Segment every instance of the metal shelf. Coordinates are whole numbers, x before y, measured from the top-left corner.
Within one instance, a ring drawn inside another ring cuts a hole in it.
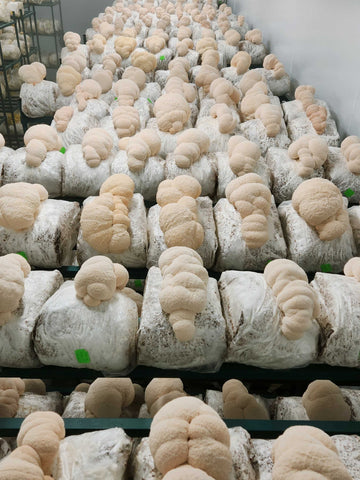
[[[297,421],[246,420],[231,420],[225,419],[224,421],[228,428],[242,427],[248,431],[253,438],[277,438],[283,431],[292,426],[299,425],[305,425],[317,427],[329,434],[346,434],[351,435],[356,434],[360,434],[360,422],[331,422],[321,421],[317,422]],[[144,437],[149,435],[152,419],[102,418],[80,418],[78,419],[64,419],[67,436],[72,435],[76,435],[92,431],[101,430],[117,427],[124,429],[127,434],[132,437]],[[11,419],[0,419],[0,431],[3,436],[16,436],[20,428],[23,419],[13,418]]]

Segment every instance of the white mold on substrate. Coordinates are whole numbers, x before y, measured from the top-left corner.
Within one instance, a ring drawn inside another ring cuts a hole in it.
[[[66,56],[70,55],[74,53],[79,53],[84,56],[85,56],[88,62],[89,58],[89,51],[87,45],[81,44],[80,44],[75,51],[69,51],[67,47],[63,47],[61,51],[61,62],[62,60],[62,63]]]
[[[340,458],[348,470],[352,478],[355,479],[360,478],[360,437],[356,435],[335,435],[330,438],[335,444]]]
[[[121,264],[128,268],[142,268],[146,266],[147,252],[148,243],[147,232],[146,211],[143,198],[141,194],[134,194],[129,207],[130,226],[129,231],[131,240],[131,244],[129,249],[119,254],[101,254],[106,256],[114,262]],[[85,241],[82,235],[82,231],[80,227],[77,246],[77,258],[80,265],[90,258],[100,254]],[[84,201],[84,205],[91,201],[94,197],[89,197]]]
[[[55,270],[50,272],[44,271],[33,271],[25,278],[24,283],[25,288],[24,294],[17,310],[13,313],[10,321],[4,325],[0,327],[0,363],[1,367],[19,368],[32,368],[42,366],[34,350],[32,337],[35,326],[40,310],[45,303],[60,287],[63,282],[60,272]]]
[[[174,55],[174,53],[172,49],[168,48],[164,48],[157,53],[155,55],[157,61],[157,65],[155,70],[167,70],[168,68],[169,63],[172,59]]]
[[[306,222],[293,208],[291,201],[284,201],[278,207],[278,211],[287,245],[288,254],[287,257],[296,263],[307,272],[314,272],[321,271],[323,265],[330,264],[332,273],[337,273],[342,271],[345,264],[349,259],[356,255],[356,248],[353,233],[350,225],[341,237],[328,241],[321,241],[315,229],[309,226]],[[347,204],[345,197],[343,202]]]
[[[327,160],[324,165],[325,171],[325,177],[337,186],[343,194],[350,188],[354,193],[347,198],[350,204],[358,204],[360,201],[360,176],[353,173],[348,169],[346,161],[342,153],[340,148],[334,147],[329,147],[329,151]]]
[[[320,314],[317,319],[321,327],[320,343],[319,348],[319,358],[320,362],[330,365],[353,367],[360,368],[360,283],[354,279],[346,276],[323,273],[316,273],[315,277],[311,284],[314,289],[318,294],[320,305]]]
[[[90,308],[77,298],[73,281],[67,281],[44,305],[39,316],[34,337],[34,348],[42,364],[78,368],[89,368],[106,372],[120,374],[126,374],[136,365],[136,333],[138,326],[138,314],[135,302],[121,292],[116,292],[112,299]],[[90,363],[79,363],[76,357],[76,350],[84,349],[89,353]]]
[[[114,157],[111,155],[106,160],[102,160],[97,167],[90,167],[87,163],[83,155],[82,149],[82,145],[71,145],[63,156],[62,187],[62,196],[67,197],[79,197],[86,198],[90,196],[98,195],[102,183],[111,175],[110,170],[111,164]]]
[[[138,172],[133,172],[129,169],[127,152],[123,150],[118,152],[111,165],[111,175],[121,173],[130,176],[135,184],[135,192],[143,194],[144,200],[155,202],[156,200],[156,195],[159,184],[165,179],[165,160],[160,157],[156,156],[151,157],[147,160],[146,160],[144,168]]]
[[[210,116],[204,116],[206,117],[198,118],[196,123],[196,127],[203,131],[210,139],[210,144],[209,153],[226,152],[228,148],[228,143],[232,135],[236,134],[236,131],[230,134],[226,134],[220,133],[219,128],[219,124],[218,119]],[[232,115],[239,125],[240,121],[237,113],[233,110],[231,110]]]
[[[61,415],[63,409],[62,406],[63,398],[60,392],[52,391],[54,392],[49,392],[44,395],[35,394],[30,392],[26,392],[20,397],[18,410],[16,414],[16,418],[24,418],[32,413],[40,411],[52,411],[57,413]]]
[[[203,226],[204,234],[204,241],[200,247],[195,251],[202,257],[205,268],[209,269],[213,266],[218,245],[216,234],[216,230],[213,213],[212,202],[209,197],[200,197],[196,199],[198,214],[198,221]],[[166,245],[163,232],[160,227],[159,220],[161,209],[160,205],[154,205],[149,209],[147,223],[149,243],[147,262],[147,267],[157,266],[160,255],[168,248]]]
[[[68,398],[64,411],[62,415],[63,418],[85,418],[85,399],[88,392],[77,391],[73,391]]]
[[[206,372],[218,371],[222,364],[226,350],[225,322],[223,318],[217,284],[214,278],[209,278],[207,290],[207,304],[204,310],[195,316],[195,326],[196,330],[194,338],[190,341],[182,342],[176,339],[173,329],[169,321],[169,315],[163,312],[158,298],[161,291],[162,276],[159,268],[153,267],[149,270],[146,282],[140,327],[138,333],[138,364],[160,368],[175,369],[188,369]]]
[[[225,66],[230,64],[232,58],[239,50],[238,46],[234,46],[230,45],[224,40],[219,40],[217,44],[218,44],[218,50],[220,54],[222,54],[224,60]]]
[[[306,134],[311,134],[318,135],[310,120],[307,116],[303,108],[302,103],[298,100],[295,100],[287,102],[282,102],[282,106],[289,136],[292,143],[300,137]],[[326,107],[327,113],[326,128],[324,133],[320,137],[324,139],[330,147],[331,146],[338,147],[340,142],[340,138],[335,121],[331,116],[327,103],[321,100],[315,99],[314,104]]]
[[[32,228],[25,232],[17,232],[0,227],[0,255],[21,251],[26,253],[28,261],[31,265],[41,268],[55,268],[65,265],[71,264],[72,252],[75,245],[78,234],[80,213],[80,208],[78,202],[71,202],[60,200],[46,200],[41,204],[39,213]]]
[[[126,471],[132,448],[132,439],[128,437],[121,428],[111,428],[104,430],[96,431],[67,437],[60,442],[59,452],[54,464],[52,474],[55,480],[105,479],[108,480],[124,480],[127,478]]]
[[[233,172],[230,167],[229,162],[229,157],[228,153],[224,152],[219,152],[216,154],[217,160],[217,177],[218,182],[217,189],[217,199],[225,197],[225,191],[226,187],[231,181],[237,177]],[[265,185],[271,190],[271,173],[269,168],[262,157],[257,161],[256,167],[253,172],[259,175],[262,179]]]
[[[140,92],[140,98],[144,98],[147,102],[147,104],[151,111],[151,108],[156,101],[161,95],[161,91],[163,87],[162,87],[155,81],[156,82],[151,82],[146,84],[144,88]],[[140,105],[136,102],[134,107],[138,109]],[[156,75],[157,71],[155,74]]]
[[[241,229],[242,219],[240,214],[229,201],[225,198],[220,199],[214,207],[214,214],[219,245],[216,257],[215,269],[221,272],[229,269],[262,271],[270,260],[286,257],[286,246],[278,214],[273,197],[272,197],[270,213],[268,217],[268,223],[269,239],[264,245],[259,248],[250,249],[242,237]]]
[[[1,460],[5,457],[11,453],[11,447],[7,440],[4,440],[6,439],[0,437],[0,460]]]
[[[74,107],[74,113],[66,129],[62,134],[58,132],[63,144],[67,149],[70,145],[77,144],[81,144],[85,133],[90,129],[98,127],[101,119],[106,116],[109,108],[108,104],[101,100],[88,100],[86,108],[82,112],[78,111],[77,106]],[[55,121],[52,121],[52,126],[56,129]]]
[[[161,142],[161,147],[159,155],[165,159],[168,154],[173,152],[177,145],[177,137],[183,133],[186,129],[193,128],[193,126],[189,120],[185,125],[183,130],[175,134],[172,134],[168,132],[161,131],[158,127],[156,118],[151,118],[147,123],[146,128],[150,128],[156,131],[160,138]]]
[[[352,207],[348,209],[349,217],[351,226],[353,233],[354,238],[356,247],[356,255],[360,256],[360,206],[352,206]]]
[[[44,161],[39,166],[35,167],[27,165],[26,160],[26,149],[23,147],[16,150],[4,160],[3,173],[3,184],[20,182],[24,182],[34,184],[40,184],[44,186],[48,192],[50,197],[57,197],[61,196],[61,188],[62,168],[63,154],[58,151],[52,151],[48,152]]]
[[[113,150],[114,154],[118,149],[118,146],[119,138],[116,132],[111,114],[107,115],[100,120],[98,127],[103,129],[107,131],[107,133],[111,136],[113,144]]]
[[[226,271],[220,276],[219,287],[226,324],[228,345],[226,361],[255,366],[263,368],[282,369],[301,367],[311,363],[317,358],[317,348],[319,332],[319,324],[313,319],[310,329],[304,333],[303,337],[294,341],[288,340],[281,332],[281,323],[284,315],[277,305],[276,298],[271,289],[267,284],[263,274],[245,271],[241,272],[233,271]]]
[[[23,113],[30,118],[36,118],[46,116],[53,116],[57,108],[56,105],[56,100],[59,94],[59,86],[54,82],[44,80],[39,83],[34,85],[32,84],[23,83],[20,90],[21,106]]]
[[[202,156],[188,168],[179,168],[175,162],[175,155],[172,153],[166,157],[165,172],[165,177],[168,179],[173,179],[178,176],[183,175],[188,175],[197,179],[201,186],[202,196],[214,197],[216,191],[217,175],[217,153],[207,153]]]
[[[212,390],[206,390],[205,399],[205,403],[207,404],[217,412],[221,418],[224,418],[223,405],[224,407],[223,400],[223,395],[222,391]],[[258,404],[262,406],[265,410],[269,410],[267,404],[261,396],[257,395],[253,395]]]
[[[75,93],[71,95],[67,96],[65,96],[60,93],[59,94],[56,100],[56,111],[64,106],[68,106],[72,104],[76,101],[75,97]],[[52,127],[53,126],[56,124],[52,123]]]
[[[288,74],[286,74],[282,77],[278,79],[274,78],[274,74],[272,70],[268,70],[263,68],[257,68],[253,71],[257,71],[263,75],[264,80],[272,94],[276,96],[284,96],[289,93],[290,89],[290,78]],[[226,79],[230,81],[239,89],[239,83],[243,77],[243,74],[239,75],[237,73],[236,68],[230,66],[223,69],[221,71],[222,76]]]
[[[246,51],[251,57],[252,61],[251,65],[253,66],[251,67],[261,67],[263,64],[264,58],[266,57],[267,53],[265,47],[262,43],[260,44],[255,44],[249,41],[245,40],[239,42],[239,50],[242,51]]]
[[[293,194],[297,187],[303,182],[311,178],[324,177],[324,168],[322,167],[313,171],[313,173],[308,177],[302,177],[297,174],[295,165],[299,163],[289,157],[287,149],[272,147],[268,149],[265,160],[271,172],[272,186],[272,191],[276,203],[279,204],[284,201],[291,200]]]
[[[255,470],[257,474],[256,479],[259,480],[272,480],[272,471],[273,467],[272,454],[272,450],[275,440],[253,439],[251,441],[253,447],[254,455],[253,465]]]
[[[16,152],[17,151],[5,146],[1,148],[0,149],[0,188],[3,184],[3,170],[4,164],[7,160],[10,157],[14,155],[15,155]]]

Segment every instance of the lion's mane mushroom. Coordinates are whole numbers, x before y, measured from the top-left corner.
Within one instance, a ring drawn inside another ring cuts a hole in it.
[[[58,70],[56,76],[56,80],[60,90],[61,94],[66,97],[70,96],[74,93],[77,86],[81,83],[82,79],[81,74],[70,65],[62,65]]]
[[[99,83],[91,79],[87,79],[82,82],[76,87],[76,98],[78,105],[78,109],[80,112],[86,110],[88,100],[95,99],[99,99],[102,92]]]
[[[286,73],[284,66],[278,59],[274,54],[268,54],[264,59],[263,63],[263,67],[267,70],[271,70],[273,71],[273,75],[275,79],[279,79],[283,77]]]
[[[135,186],[133,180],[125,174],[115,174],[108,178],[102,185],[100,191],[100,195],[84,206],[80,221],[84,240],[100,253],[121,253],[129,248],[131,240],[128,230],[130,226],[130,220],[128,214],[128,207],[132,198]]]
[[[314,171],[322,166],[326,160],[328,155],[328,146],[325,140],[316,135],[306,134],[299,138],[288,147],[288,154],[290,158],[296,161],[295,165],[295,169],[298,175],[305,178],[311,176]]]
[[[292,197],[292,205],[295,210],[305,221],[309,226],[314,228],[318,234],[320,239],[324,241],[329,241],[340,237],[347,229],[349,225],[349,221],[348,214],[344,205],[342,196],[340,190],[331,181],[321,178],[314,178],[305,181],[298,186]]]
[[[244,96],[256,83],[260,82],[264,82],[264,79],[260,71],[256,70],[250,70],[245,73],[244,74],[238,85],[240,90]]]
[[[179,41],[180,42],[185,39],[187,39],[191,37],[192,35],[192,30],[187,26],[184,25],[180,26],[177,33],[177,37]]]
[[[196,314],[202,312],[206,306],[207,300],[207,291],[208,275],[207,270],[203,267],[203,263],[201,257],[193,249],[185,247],[174,247],[166,250],[162,253],[159,259],[159,265],[163,279],[161,290],[159,297],[161,306],[164,312],[169,314],[169,322],[178,341],[183,342],[190,341],[195,336],[196,328],[194,323]]]
[[[275,295],[277,304],[284,315],[281,322],[281,331],[288,340],[299,340],[311,326],[313,321],[319,314],[319,305],[316,293],[309,284],[307,276],[303,269],[294,262],[286,259],[278,259],[272,261],[265,267],[264,274],[265,281],[270,287]]]
[[[192,40],[190,38],[186,38],[179,42],[178,43],[176,47],[177,53],[179,57],[183,57],[187,55],[190,49],[191,50],[192,50],[194,45]]]
[[[104,70],[106,70],[110,71],[113,75],[116,73],[116,69],[120,67],[121,65],[122,60],[121,56],[117,53],[114,52],[105,56],[104,55],[103,62],[102,62]]]
[[[255,113],[260,106],[264,104],[270,103],[270,99],[268,95],[268,87],[262,80],[256,83],[249,89],[247,91],[241,102],[240,107],[241,114],[244,121],[250,120],[255,118]]]
[[[339,387],[329,380],[316,380],[309,384],[307,389],[302,397],[302,403],[310,420],[313,421],[351,421],[351,411],[350,407],[346,402]]]
[[[103,35],[99,34],[96,34],[91,40],[87,41],[87,45],[90,52],[95,54],[100,55],[104,52],[106,44],[106,39]]]
[[[46,78],[46,66],[38,62],[34,62],[29,65],[24,65],[20,67],[18,72],[20,79],[24,82],[28,84],[32,84],[34,85],[39,83]]]
[[[231,419],[256,419],[269,420],[269,415],[265,408],[257,402],[254,396],[248,393],[248,391],[241,381],[234,379],[224,382],[222,389],[224,418]]]
[[[210,140],[208,136],[198,128],[192,128],[185,131],[177,137],[177,146],[174,152],[174,156],[176,165],[180,168],[190,168],[191,165],[200,159],[201,155],[202,155],[208,151],[210,144]]]
[[[100,128],[95,128],[88,130],[84,136],[82,142],[82,149],[83,155],[89,167],[96,167],[100,164],[102,160],[106,160],[109,156],[111,152],[113,147],[113,143],[112,138],[109,133],[105,130]]]
[[[174,400],[166,404],[155,416],[152,423],[149,438],[150,448],[156,468],[164,475],[164,479],[181,479],[185,478],[200,479],[229,480],[232,468],[232,456],[231,458],[229,432],[225,424],[214,410],[197,398],[191,397],[182,397]],[[198,470],[203,471],[207,476],[199,475]]]
[[[46,386],[43,380],[39,379],[24,379],[25,391],[26,392],[30,392],[39,395],[46,395]]]
[[[109,23],[105,21],[106,22],[102,22],[99,27],[99,33],[107,40],[114,35],[115,27],[115,25],[113,24],[109,24]]]
[[[217,43],[215,39],[210,37],[206,37],[201,39],[197,42],[196,49],[196,51],[201,55],[202,55],[208,50],[217,50]]]
[[[185,82],[189,82],[188,75],[188,73],[190,69],[190,65],[186,58],[175,58],[169,62],[169,78],[176,77],[181,79]]]
[[[218,51],[216,50],[210,49],[205,52],[202,56],[201,66],[202,65],[209,65],[217,69],[220,61],[220,55]]]
[[[25,445],[15,449],[6,457],[0,462],[0,480],[51,480],[53,477],[45,476],[41,467],[41,459],[37,452],[29,446]]]
[[[151,53],[144,50],[135,50],[131,55],[131,62],[132,66],[140,68],[146,73],[150,73],[150,72],[154,71],[157,65],[157,60],[155,55]]]
[[[153,111],[157,121],[158,127],[160,130],[174,134],[182,130],[190,118],[191,111],[188,103],[182,95],[174,93],[164,94],[157,99],[154,105]]]
[[[268,187],[265,186],[260,176],[254,173],[249,173],[233,180],[226,186],[226,197],[239,213],[242,219],[241,227],[242,236],[248,248],[252,249],[259,248],[265,244],[269,240],[268,217],[270,212],[271,200],[271,193]]]
[[[155,35],[149,37],[145,40],[144,45],[152,54],[156,54],[160,52],[161,50],[165,48],[166,44],[165,39],[162,37]]]
[[[33,448],[39,456],[41,460],[41,465],[44,473],[50,475],[51,473],[53,463],[58,453],[60,442],[65,436],[64,422],[60,415],[54,412],[41,412],[32,413],[26,417],[21,426],[17,438],[17,445],[19,446],[27,445]]]
[[[236,120],[232,114],[232,112],[228,105],[224,103],[217,103],[211,107],[210,111],[210,115],[214,118],[218,118],[218,124],[219,132],[223,134],[229,134],[233,132],[236,126]]]
[[[141,69],[136,67],[131,66],[131,67],[126,68],[122,76],[122,79],[126,79],[131,80],[137,85],[140,91],[143,90],[146,84],[146,76],[145,72]]]
[[[321,430],[311,426],[296,426],[288,428],[275,442],[272,451],[272,457],[274,464],[272,471],[272,480],[286,480],[291,478],[329,480],[351,480],[352,477],[342,462],[339,456],[335,445],[332,440],[326,433]]]
[[[0,258],[0,326],[4,325],[11,319],[12,313],[16,311],[24,293],[24,280],[30,272],[30,266],[26,260],[21,255],[15,254],[8,254]]]
[[[125,408],[131,405],[135,397],[135,390],[131,380],[128,378],[97,378],[91,385],[85,397],[85,413],[87,418],[119,418]]]
[[[96,81],[100,86],[103,94],[108,92],[111,90],[113,83],[113,75],[111,71],[107,70],[98,70],[100,71],[97,71],[92,75],[92,79]]]
[[[261,153],[259,148],[255,143],[248,140],[244,137],[237,135],[233,135],[230,139],[228,143],[228,147],[229,163],[231,169],[236,176],[239,176],[254,172],[257,164],[261,156]]]
[[[127,59],[135,49],[137,45],[136,39],[131,37],[123,36],[118,36],[115,41],[114,46],[116,53],[120,55],[122,59]]]
[[[237,20],[237,22],[239,26],[243,26],[245,21],[245,17],[242,15],[238,15]]]
[[[207,64],[203,64],[205,65],[202,65],[197,74],[195,80],[195,82],[198,88],[203,88],[205,94],[209,94],[210,86],[213,81],[221,76],[220,72],[217,68]]]
[[[0,189],[0,226],[18,232],[23,232],[32,228],[40,209],[41,202],[48,198],[48,193],[42,185],[20,182],[3,185]]]
[[[236,87],[234,87],[232,83],[224,78],[217,78],[211,83],[210,88],[210,92],[209,90],[210,97],[214,98],[216,103],[223,103],[229,106],[235,105],[239,102],[240,98],[240,93]]]
[[[112,116],[113,124],[118,137],[120,138],[133,136],[140,128],[140,117],[138,112],[135,107],[129,106],[120,106],[113,110]]]
[[[303,107],[304,111],[306,111],[307,107],[313,104],[314,104],[314,99],[315,89],[313,86],[307,85],[301,85],[296,88],[295,93],[295,99],[301,102],[301,103]]]
[[[321,135],[326,131],[327,113],[326,107],[315,104],[311,104],[306,109],[306,114],[311,122],[313,127],[318,135]]]
[[[186,392],[184,390],[183,383],[180,378],[155,378],[147,385],[145,392],[145,400],[149,414],[153,418],[157,412],[166,404],[174,399],[186,396]]]
[[[202,226],[198,221],[198,215],[196,199],[201,194],[201,187],[198,181],[194,178],[187,175],[183,175],[171,180],[166,180],[160,183],[157,194],[157,200],[161,207],[159,222],[164,235],[165,242],[168,247],[179,246],[184,246],[196,249],[200,247],[204,240],[204,231]]]
[[[231,67],[235,68],[236,70],[237,75],[241,75],[248,71],[249,68],[251,64],[251,57],[248,53],[244,51],[240,51],[235,54],[232,58],[230,63]]]
[[[61,133],[65,131],[72,117],[73,117],[74,111],[73,107],[69,106],[64,106],[55,112],[54,118],[56,129],[56,130]]]
[[[231,46],[237,46],[239,43],[241,39],[241,37],[240,33],[235,30],[231,29],[229,30],[228,30],[224,33],[224,37],[227,44]]]
[[[255,118],[260,120],[264,126],[268,137],[275,137],[280,131],[281,127],[282,115],[282,111],[280,105],[275,105],[268,103],[264,103],[257,108],[255,112]]]
[[[39,166],[45,159],[48,151],[58,151],[63,146],[56,130],[50,126],[43,124],[31,126],[24,135],[24,141],[26,153],[25,160],[27,165],[33,167]]]
[[[248,31],[245,36],[245,40],[246,40],[254,44],[258,45],[262,43],[262,32],[258,29],[254,29]]]
[[[86,58],[82,53],[78,52],[74,52],[74,53],[67,55],[62,62],[62,65],[65,65],[70,66],[76,70],[77,72],[81,74],[84,70],[87,64],[87,62]]]
[[[193,85],[190,84],[175,76],[171,76],[167,81],[165,86],[165,90],[166,94],[177,94],[181,95],[185,98],[187,102],[193,102],[196,97],[196,90]]]
[[[81,38],[80,35],[74,32],[69,31],[64,34],[63,38],[66,48],[71,52],[76,51],[79,46],[81,42]]]
[[[344,272],[345,276],[352,277],[356,279],[358,281],[360,281],[360,257],[353,257],[345,264],[344,268]]]
[[[24,381],[20,378],[0,378],[0,418],[10,418],[15,417],[18,410],[20,396],[24,394],[25,388]]]
[[[345,138],[341,144],[341,151],[345,158],[347,167],[349,171],[356,175],[360,174],[360,138],[356,136],[350,136]]]
[[[133,172],[138,172],[144,169],[146,162],[149,158],[158,154],[161,148],[161,140],[155,130],[149,129],[145,129],[130,139],[125,138],[124,140],[119,142],[119,148],[125,148],[127,153],[129,170]]]

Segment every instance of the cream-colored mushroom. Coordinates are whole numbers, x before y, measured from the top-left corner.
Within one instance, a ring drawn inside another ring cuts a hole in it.
[[[130,138],[124,138],[119,144],[120,149],[126,149],[128,161],[129,170],[136,173],[141,171],[145,166],[146,162],[149,158],[158,154],[161,148],[161,140],[155,130],[151,129],[143,129],[141,132]]]
[[[55,112],[54,118],[56,129],[56,130],[61,133],[65,131],[72,117],[73,117],[74,111],[73,107],[69,106],[64,106]]]
[[[29,65],[24,65],[19,68],[18,72],[20,79],[24,82],[28,84],[32,84],[34,85],[40,83],[46,76],[46,66],[38,62],[34,62]]]
[[[43,124],[31,126],[24,135],[24,141],[26,153],[25,160],[27,165],[33,167],[39,166],[45,159],[48,151],[58,151],[62,146],[61,141],[55,129],[50,126]]]
[[[73,67],[77,72],[81,74],[84,70],[86,66],[87,63],[86,58],[83,54],[77,51],[67,56],[66,56],[62,62],[62,65],[67,65]]]
[[[71,52],[76,51],[79,46],[81,42],[81,38],[79,34],[74,32],[66,32],[63,37],[64,42],[67,49]]]
[[[228,145],[229,164],[231,169],[235,175],[239,176],[254,172],[257,164],[261,156],[261,152],[259,148],[255,143],[248,140],[244,137],[237,135],[235,135],[230,138]]]
[[[122,79],[126,79],[131,80],[137,85],[140,91],[143,90],[146,84],[146,75],[144,71],[139,68],[131,66],[131,67],[126,68],[122,76]]]
[[[154,36],[154,35],[147,38],[144,43],[145,48],[147,48],[150,52],[154,54],[158,53],[163,49],[165,48],[166,44],[165,39],[159,36]]]
[[[139,88],[135,82],[129,79],[121,79],[114,84],[113,88],[118,100],[118,104],[121,106],[133,106],[135,102],[140,96],[140,92]]]
[[[187,102],[193,102],[196,98],[196,88],[192,85],[183,81],[182,79],[175,76],[171,76],[167,81],[165,86],[165,90],[166,94],[177,94],[181,95],[185,98]]]
[[[264,82],[264,79],[261,72],[257,70],[250,70],[244,74],[238,85],[240,90],[244,96],[256,83],[260,82]]]
[[[110,135],[106,130],[99,128],[94,128],[87,131],[83,138],[82,143],[82,152],[88,166],[93,168],[100,165],[101,161],[106,160],[109,156],[111,152],[113,147],[113,143],[112,139]]]
[[[183,57],[187,55],[190,49],[191,50],[192,50],[194,45],[192,40],[188,38],[185,38],[185,39],[178,43],[176,47],[177,53],[180,56],[178,57]]]
[[[352,277],[356,279],[358,281],[360,281],[360,257],[353,257],[345,264],[344,268],[344,272],[345,276]]]
[[[109,92],[111,90],[113,83],[113,75],[111,71],[107,70],[98,70],[100,71],[97,71],[92,75],[92,79],[96,81],[100,85],[101,89],[102,94]]]
[[[234,87],[232,83],[224,78],[216,78],[211,84],[209,93],[210,97],[214,98],[216,103],[224,103],[229,106],[235,105],[239,102],[240,98],[240,93],[236,87]]]
[[[195,178],[188,175],[179,175],[172,180],[168,179],[161,182],[159,185],[157,193],[156,198],[157,203],[162,207],[170,203],[176,202],[185,196],[189,196],[195,199],[201,195],[201,186],[199,182]]]
[[[224,383],[222,388],[223,400],[223,406],[224,418],[229,419],[252,419],[269,420],[269,415],[266,409],[259,403],[258,403],[253,395],[249,394],[247,389],[241,381],[233,379]]]
[[[293,341],[302,338],[305,332],[310,329],[313,321],[319,314],[319,304],[317,294],[308,283],[308,279],[306,274],[303,269],[294,262],[286,259],[273,260],[265,267],[264,276],[266,283],[271,287],[276,298],[276,303],[284,315],[281,321],[281,331],[287,339]]]
[[[105,21],[106,22],[102,22],[99,27],[99,33],[107,40],[114,35],[115,29],[115,25],[109,23]]]
[[[268,103],[259,105],[255,112],[255,118],[260,120],[263,124],[265,128],[268,137],[274,137],[280,132],[282,119],[282,111],[280,105],[276,105]]]
[[[328,146],[325,140],[316,135],[306,134],[299,138],[288,147],[288,154],[290,158],[296,161],[295,165],[295,169],[298,175],[305,178],[311,176],[313,172],[321,167],[327,159],[328,153]]]
[[[147,386],[145,392],[145,400],[147,407],[148,411],[152,417],[167,403],[177,398],[181,397],[186,396],[184,389],[183,384],[180,378],[154,378]]]
[[[85,414],[87,418],[120,418],[124,408],[130,406],[135,397],[135,389],[130,378],[97,378],[90,386],[85,398]]]
[[[87,45],[90,52],[95,54],[100,55],[104,52],[106,44],[106,39],[103,35],[99,34],[96,34],[91,40],[87,41]]]
[[[21,232],[30,230],[33,226],[40,209],[41,202],[48,198],[48,193],[42,185],[21,182],[6,184],[0,188],[0,226],[16,232]]]
[[[82,79],[81,74],[77,71],[70,65],[64,65],[59,68],[56,75],[56,80],[60,90],[61,94],[66,97],[70,96],[74,93],[77,86],[81,83]]]
[[[312,105],[314,102],[315,87],[308,85],[301,85],[296,88],[295,93],[295,99],[301,102],[302,105],[305,112],[309,105]]]
[[[254,29],[248,31],[245,36],[245,40],[246,40],[254,44],[258,45],[262,43],[262,32],[258,29]]]
[[[292,205],[295,210],[305,221],[311,227],[315,229],[321,240],[326,241],[332,240],[340,237],[349,227],[349,219],[347,211],[344,205],[342,195],[339,189],[331,182],[322,178],[314,178],[305,181],[298,186],[292,197]]]
[[[242,219],[241,226],[242,237],[248,248],[253,249],[262,247],[268,241],[269,237],[268,216],[270,212],[271,202],[271,193],[268,187],[265,186],[260,176],[254,173],[248,173],[233,180],[227,185],[225,193],[228,200],[235,208],[239,213]]]
[[[346,164],[349,171],[356,175],[360,174],[360,138],[356,136],[350,136],[345,138],[341,144],[341,151],[346,161]]]
[[[118,106],[112,113],[112,118],[114,127],[117,134],[120,139],[124,137],[130,137],[134,135],[140,128],[140,117],[138,112],[135,107],[129,106]]]
[[[169,78],[175,77],[179,78],[185,82],[189,82],[188,76],[188,72],[190,69],[190,65],[186,58],[175,58],[169,62]]]
[[[201,38],[197,43],[196,47],[196,51],[201,55],[202,55],[208,50],[217,50],[217,43],[215,39],[210,37],[204,37],[206,38]]]
[[[158,127],[160,130],[174,134],[184,129],[184,128],[190,117],[191,111],[188,103],[184,97],[179,94],[172,93],[168,94],[164,94],[157,99],[154,105],[153,111],[157,121]]]
[[[235,68],[236,70],[237,75],[242,75],[246,72],[247,72],[250,66],[252,61],[251,57],[248,53],[244,51],[240,51],[235,54],[232,58],[230,63],[231,67]]]
[[[239,43],[241,39],[241,37],[240,33],[235,30],[231,29],[229,29],[224,33],[224,37],[227,44],[231,46],[238,46]]]
[[[135,50],[131,55],[131,62],[133,66],[140,68],[146,73],[150,73],[150,72],[154,71],[157,65],[157,60],[155,55],[151,53],[144,50]]]
[[[103,62],[102,62],[104,70],[110,70],[113,75],[116,73],[116,69],[120,67],[121,65],[122,60],[121,56],[117,53],[112,53],[105,56],[104,55]]]
[[[209,65],[217,69],[220,61],[220,55],[218,51],[217,50],[209,49],[202,55],[202,58],[201,65]]]
[[[174,157],[176,165],[180,168],[190,168],[191,165],[200,159],[201,155],[202,155],[208,151],[210,144],[210,140],[208,136],[203,132],[199,129],[195,128],[191,128],[184,131],[181,135],[177,137],[177,146],[174,152]]]
[[[135,49],[137,45],[136,39],[131,37],[123,36],[118,36],[115,41],[114,46],[116,53],[120,55],[122,59],[127,59]]]
[[[309,384],[307,389],[302,397],[302,403],[310,420],[313,421],[351,421],[351,408],[346,402],[339,387],[329,380],[316,380]]]
[[[273,71],[273,75],[275,79],[279,79],[283,77],[286,73],[284,66],[278,59],[274,54],[268,54],[264,59],[263,63],[263,67],[268,70],[272,70]]]
[[[236,126],[236,119],[233,115],[231,109],[224,103],[217,103],[211,107],[210,111],[210,115],[214,118],[218,118],[218,124],[219,132],[223,134],[229,134],[233,132]]]
[[[25,479],[38,480],[51,480],[53,477],[45,476],[44,478],[44,473],[41,467],[41,459],[37,452],[29,446],[25,445],[17,448],[14,450],[1,461],[0,466],[0,480],[21,480]]]
[[[97,81],[91,79],[87,79],[82,82],[77,86],[75,91],[76,93],[76,100],[78,104],[78,108],[79,112],[86,110],[88,100],[99,99],[102,92],[101,87]]]
[[[313,126],[313,127],[318,135],[322,135],[326,130],[327,118],[327,112],[326,107],[315,104],[311,104],[306,109],[306,114]]]
[[[240,106],[241,116],[244,121],[250,120],[255,118],[255,113],[262,104],[270,103],[270,99],[268,95],[268,86],[263,82],[261,81],[256,83],[248,90],[242,100]]]
[[[210,86],[213,81],[222,76],[217,68],[210,65],[204,64],[206,65],[202,65],[197,74],[195,80],[196,85],[200,88],[202,87],[204,90],[204,94],[208,94],[210,90]]]

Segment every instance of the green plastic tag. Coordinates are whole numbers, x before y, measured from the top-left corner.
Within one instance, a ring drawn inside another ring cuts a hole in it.
[[[349,198],[354,195],[355,192],[350,188],[349,188],[343,192],[343,195],[347,197],[348,198]]]
[[[165,56],[160,56],[160,60],[165,60]]]
[[[151,103],[152,103],[151,99],[147,98],[148,102]]]
[[[115,97],[115,101],[118,100],[118,97]]]
[[[332,271],[332,266],[329,264],[322,264],[321,267],[321,271],[325,273],[328,273]]]
[[[65,147],[62,147],[60,150],[61,153],[64,154],[65,154],[66,150]]]
[[[28,259],[26,253],[22,251],[18,251],[20,252],[16,252],[16,254],[20,255],[26,259],[27,261]]]
[[[75,355],[78,362],[79,363],[83,364],[87,364],[90,363],[90,357],[88,351],[84,349],[77,349],[79,350],[75,350]]]
[[[134,283],[135,287],[141,288],[142,286],[142,280],[138,279],[134,281]]]

